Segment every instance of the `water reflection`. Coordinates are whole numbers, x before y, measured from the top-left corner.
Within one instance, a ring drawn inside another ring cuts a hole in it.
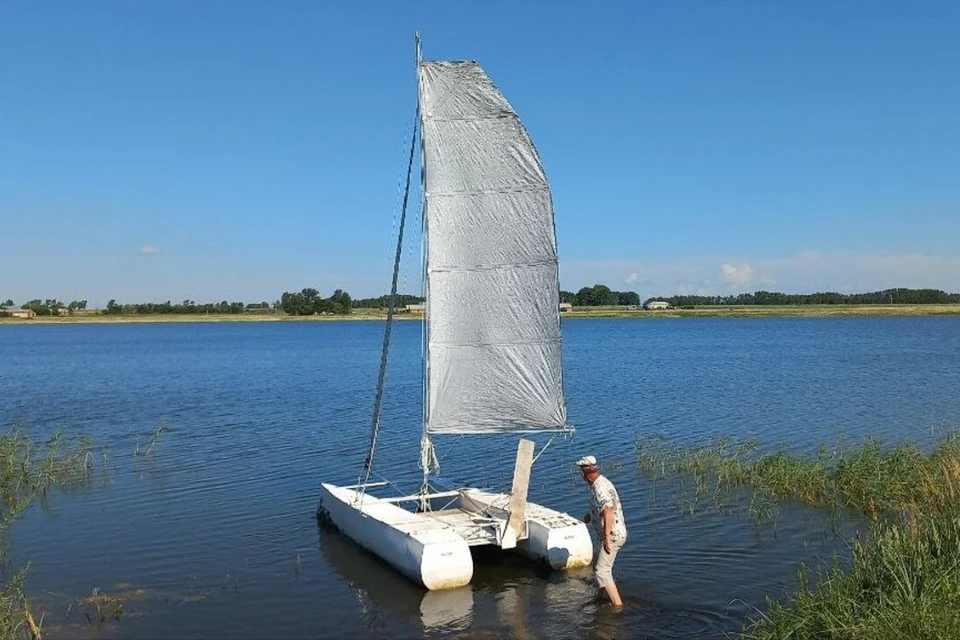
[[[446,633],[466,630],[471,625],[473,609],[473,590],[468,586],[458,589],[438,591],[428,591],[416,585],[374,556],[328,525],[318,524],[320,549],[325,560],[355,593],[359,607],[365,620],[373,622],[379,620],[381,611],[387,609],[404,617],[418,619],[425,631]]]
[[[319,546],[324,560],[346,584],[356,601],[364,627],[371,633],[386,631],[385,620],[402,621],[430,637],[484,638],[488,637],[533,638],[699,638],[722,637],[723,619],[719,612],[655,602],[641,597],[642,586],[624,579],[624,607],[620,612],[614,609],[596,585],[590,568],[557,572],[514,554],[487,547],[473,548],[475,567],[472,583],[456,590],[426,591],[328,525],[318,524]]]

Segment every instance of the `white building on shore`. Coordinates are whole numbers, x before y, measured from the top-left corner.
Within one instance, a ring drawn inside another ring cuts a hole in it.
[[[647,310],[670,309],[672,305],[666,301],[658,300],[649,300],[643,304],[643,308]]]

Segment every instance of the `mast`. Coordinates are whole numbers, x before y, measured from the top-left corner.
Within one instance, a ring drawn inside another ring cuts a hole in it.
[[[419,127],[421,196],[421,244],[422,282],[424,298],[424,311],[422,323],[422,428],[420,452],[420,464],[423,474],[421,489],[421,510],[428,509],[428,502],[425,497],[429,492],[429,475],[435,463],[435,456],[433,446],[427,430],[429,406],[429,333],[430,293],[428,271],[428,256],[429,236],[426,212],[426,164],[424,153],[421,105],[422,81],[422,48],[420,31],[415,31],[415,40],[417,80],[417,115]]]

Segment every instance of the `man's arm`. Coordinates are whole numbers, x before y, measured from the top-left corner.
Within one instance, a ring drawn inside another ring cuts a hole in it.
[[[611,538],[614,525],[614,509],[610,506],[605,506],[602,511],[603,523],[603,529],[604,541],[603,539],[604,550],[609,554],[611,550]]]

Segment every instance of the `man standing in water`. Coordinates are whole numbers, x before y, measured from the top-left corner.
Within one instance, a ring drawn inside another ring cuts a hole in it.
[[[591,486],[591,509],[584,518],[585,523],[593,523],[599,540],[594,568],[598,585],[605,590],[613,605],[618,609],[622,607],[622,600],[612,575],[613,564],[619,551],[625,543],[627,535],[623,513],[618,493],[611,481],[600,474],[596,458],[592,456],[585,456],[577,462],[583,478]]]

